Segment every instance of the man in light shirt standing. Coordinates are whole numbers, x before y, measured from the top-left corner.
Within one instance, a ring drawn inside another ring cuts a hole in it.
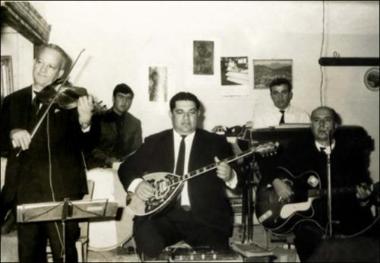
[[[263,128],[285,124],[292,123],[310,123],[310,118],[308,114],[303,110],[293,106],[290,103],[292,99],[293,95],[292,89],[292,85],[288,79],[282,78],[276,78],[269,84],[270,94],[273,104],[269,107],[262,108],[260,107],[254,111],[252,121],[247,122],[246,126],[256,129],[259,128]]]

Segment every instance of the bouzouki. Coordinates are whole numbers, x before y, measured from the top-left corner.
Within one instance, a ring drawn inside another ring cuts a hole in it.
[[[144,216],[156,213],[168,206],[178,195],[181,192],[184,182],[194,178],[214,169],[216,169],[218,163],[213,163],[199,169],[192,171],[181,176],[166,172],[157,172],[144,175],[143,179],[154,187],[154,196],[145,202],[132,193],[128,194],[127,199],[127,209],[129,210],[138,216]],[[258,153],[264,156],[267,155],[275,154],[278,147],[278,143],[269,142],[269,143],[262,144],[225,159],[219,162],[224,162],[229,163],[254,153]]]
[[[316,199],[321,197],[327,195],[327,190],[321,188],[321,181],[319,175],[314,171],[310,170],[302,173],[298,176],[294,176],[290,171],[283,167],[278,168],[288,174],[288,178],[282,180],[291,187],[294,193],[289,200],[281,200],[271,184],[265,185],[260,185],[257,191],[256,208],[256,215],[260,223],[266,228],[277,234],[285,234],[291,232],[297,224],[307,221],[314,223],[323,230],[325,229],[313,218],[315,213],[312,202]],[[339,194],[356,193],[356,186],[351,187],[333,188],[331,193],[334,195]]]

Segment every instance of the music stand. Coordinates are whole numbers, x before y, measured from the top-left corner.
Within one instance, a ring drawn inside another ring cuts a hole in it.
[[[65,233],[66,229],[65,225],[67,220],[89,219],[94,218],[106,220],[116,217],[118,206],[118,202],[109,202],[108,199],[92,200],[86,200],[70,201],[67,197],[61,202],[47,202],[27,204],[22,204],[17,206],[17,223],[41,222],[46,221],[62,221],[63,243],[63,262],[66,262],[65,237]]]
[[[244,170],[244,179],[242,193],[242,224],[243,230],[241,243],[236,243],[232,244],[232,248],[246,257],[265,257],[272,256],[274,253],[258,246],[253,242],[254,226],[254,222],[253,218],[254,212],[254,207],[253,192],[259,181],[261,177],[260,171],[257,163],[255,154],[254,154],[248,158],[247,157],[248,161],[244,160],[243,162]],[[240,147],[238,143],[239,141],[243,143],[247,144],[246,147],[252,147],[259,142],[252,140],[251,132],[243,127],[243,128],[236,138],[237,142],[235,146]]]

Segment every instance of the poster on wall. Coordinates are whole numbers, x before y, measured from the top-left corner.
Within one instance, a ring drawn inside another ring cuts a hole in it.
[[[213,75],[214,73],[214,42],[212,41],[193,41],[193,74],[196,75]]]
[[[167,100],[168,87],[167,86],[167,67],[163,66],[150,66],[149,69],[149,101],[156,102],[166,102]]]
[[[263,89],[268,88],[269,83],[275,78],[285,78],[292,82],[292,59],[269,59],[267,60],[253,60],[253,74],[254,78],[253,87],[255,89]]]
[[[248,57],[221,57],[221,85],[223,86],[238,85],[248,85],[249,81],[248,74]]]

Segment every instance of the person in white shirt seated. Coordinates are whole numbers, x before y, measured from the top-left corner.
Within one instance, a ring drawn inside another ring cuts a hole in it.
[[[273,105],[268,105],[265,107],[261,106],[255,109],[254,111],[252,120],[246,123],[246,126],[251,129],[265,128],[268,127],[291,123],[310,123],[310,118],[309,114],[305,111],[291,105],[291,101],[293,96],[292,85],[288,79],[284,78],[276,78],[269,83],[270,95],[273,102]]]

